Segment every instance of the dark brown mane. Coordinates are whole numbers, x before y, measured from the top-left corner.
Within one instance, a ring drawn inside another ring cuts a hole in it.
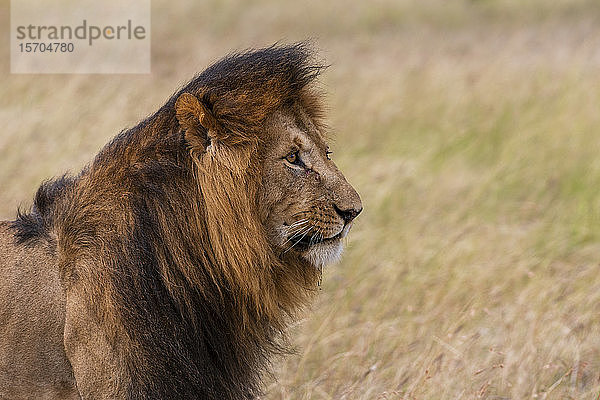
[[[318,124],[320,116],[319,101],[309,87],[323,67],[314,62],[307,46],[299,44],[233,54],[209,67],[173,96],[157,113],[114,138],[77,178],[64,178],[41,185],[30,213],[20,214],[13,225],[22,243],[45,239],[55,244],[64,285],[84,285],[98,321],[107,328],[110,343],[126,362],[123,367],[131,378],[130,398],[250,399],[260,393],[260,374],[266,369],[270,355],[282,349],[279,343],[287,320],[303,305],[318,283],[319,271],[294,256],[282,261],[270,247],[255,211],[258,184],[256,154],[264,121],[270,114],[289,103],[300,102]],[[222,142],[212,144],[211,151],[202,155],[193,150],[176,118],[175,103],[181,93],[192,93],[204,102],[222,130]]]
[[[220,123],[229,131],[236,135],[243,137],[259,135],[264,119],[284,104],[299,101],[306,95],[306,87],[311,84],[323,69],[323,65],[315,62],[309,48],[304,44],[297,44],[292,46],[280,47],[275,46],[265,49],[232,54],[209,67],[194,79],[167,103],[166,107],[171,107],[180,93],[190,92],[200,97],[210,106],[210,110]],[[310,109],[314,117],[318,117],[316,109]]]

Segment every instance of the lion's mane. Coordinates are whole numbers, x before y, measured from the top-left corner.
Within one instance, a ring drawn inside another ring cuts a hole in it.
[[[79,175],[46,182],[39,189],[31,211],[19,214],[14,226],[21,243],[46,242],[55,248],[64,287],[83,284],[90,308],[124,362],[123,368],[131,379],[128,392],[131,398],[252,398],[259,394],[261,373],[268,369],[269,357],[282,349],[282,333],[288,321],[316,288],[320,272],[293,255],[282,261],[270,246],[257,215],[256,192],[260,185],[257,151],[261,138],[259,134],[266,117],[287,103],[300,102],[317,121],[320,116],[319,102],[311,84],[321,69],[305,45],[299,44],[233,54],[213,65],[186,85],[152,116],[115,137]],[[192,93],[208,105],[222,136],[205,150],[206,143],[189,143],[176,116],[175,104],[181,93]]]

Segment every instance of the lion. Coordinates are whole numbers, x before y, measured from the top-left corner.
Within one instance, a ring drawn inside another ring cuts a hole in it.
[[[236,52],[213,64],[173,95],[157,112],[109,142],[79,174],[46,181],[39,187],[30,211],[18,213],[15,221],[0,222],[0,399],[249,399],[258,397],[273,355],[286,353],[285,330],[317,291],[323,266],[338,260],[353,220],[362,210],[361,198],[330,159],[322,98],[314,83],[323,69],[305,43]]]

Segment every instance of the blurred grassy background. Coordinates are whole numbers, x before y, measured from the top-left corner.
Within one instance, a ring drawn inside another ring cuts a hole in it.
[[[596,399],[600,392],[600,3],[594,0],[527,1],[509,0],[406,0],[281,2],[262,0],[204,1],[194,5],[155,0],[152,8],[152,75],[9,75],[8,2],[0,3],[2,44],[0,105],[0,218],[13,218],[17,205],[28,205],[41,179],[82,167],[109,138],[157,109],[179,85],[230,50],[313,38],[331,67],[322,78],[331,109],[330,124],[336,130],[335,159],[363,197],[365,209],[351,235],[343,262],[326,270],[320,296],[305,319],[290,329],[298,354],[275,362],[275,379],[269,379],[264,399]]]

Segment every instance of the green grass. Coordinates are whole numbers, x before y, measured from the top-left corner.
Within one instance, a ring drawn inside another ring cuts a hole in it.
[[[77,170],[113,135],[153,111],[187,78],[232,49],[313,37],[331,66],[324,78],[336,138],[333,144],[335,160],[362,195],[365,208],[351,234],[343,262],[326,270],[321,292],[304,319],[289,330],[298,354],[275,361],[275,378],[268,381],[265,399],[597,399],[600,392],[600,80],[600,41],[600,7],[596,1],[444,0],[356,2],[335,1],[285,5],[274,1],[202,2],[190,8],[159,1],[153,2],[153,74],[136,76],[109,75],[10,76],[5,58],[0,95],[0,217],[11,218],[18,204],[28,204],[39,181],[68,169]]]

